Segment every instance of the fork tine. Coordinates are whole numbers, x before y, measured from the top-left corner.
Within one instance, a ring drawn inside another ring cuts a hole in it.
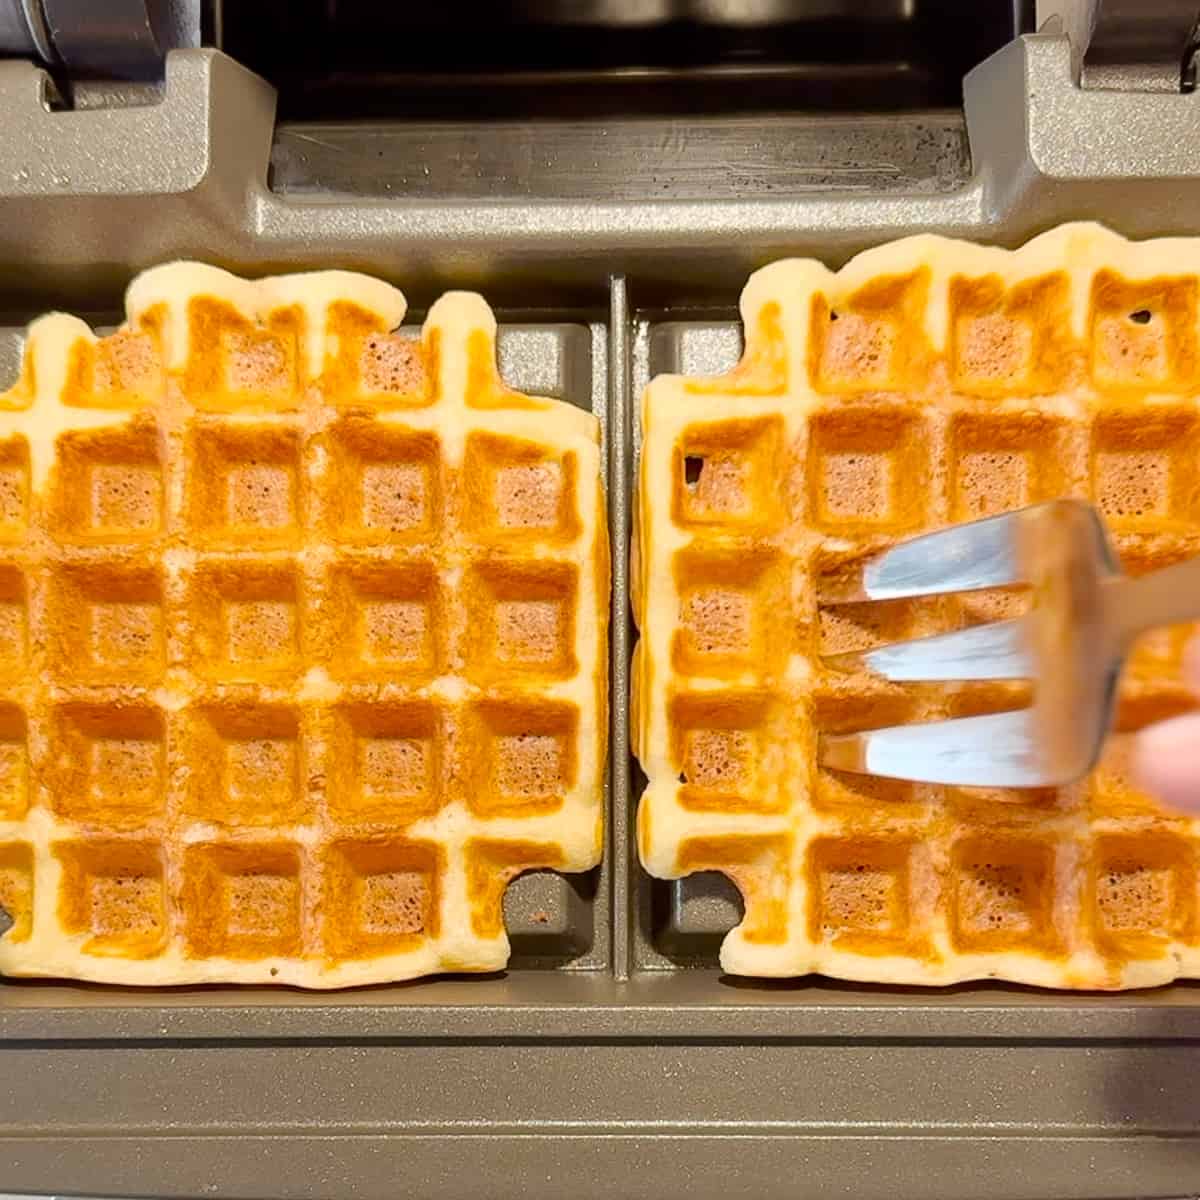
[[[1022,510],[940,530],[899,544],[877,556],[865,560],[856,575],[831,581],[822,587],[817,600],[823,604],[906,598],[945,592],[966,591],[1014,584],[1021,581],[1016,550],[1016,532],[1026,510]]]
[[[889,727],[844,735],[822,736],[818,755],[824,766],[839,770],[956,786],[1021,787],[1055,786],[1068,783],[1080,773],[1076,768],[1053,763],[1041,750],[1032,708],[922,724]]]
[[[841,654],[825,658],[825,664],[837,670],[851,672],[868,671],[879,677],[895,682],[966,680],[999,680],[1029,678],[1034,672],[1033,659],[1027,644],[1024,618],[972,627],[951,633],[882,646],[870,651]]]

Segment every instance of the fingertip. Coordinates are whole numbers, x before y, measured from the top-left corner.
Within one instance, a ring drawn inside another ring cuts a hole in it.
[[[1192,689],[1200,693],[1200,634],[1191,638],[1185,649],[1182,667],[1184,678]]]
[[[1161,722],[1142,731],[1136,738],[1133,767],[1135,776],[1140,786],[1174,807],[1189,811],[1200,811],[1200,715],[1189,715]]]

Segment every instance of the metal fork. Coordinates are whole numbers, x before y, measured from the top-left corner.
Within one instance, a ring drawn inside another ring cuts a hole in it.
[[[866,561],[857,577],[842,581],[817,597],[821,604],[886,600],[1025,584],[1032,590],[1032,609],[1020,618],[826,659],[835,669],[863,671],[894,682],[1033,679],[1035,700],[1023,710],[821,737],[818,754],[823,765],[840,770],[960,786],[1033,787],[1066,785],[1087,773],[1097,761],[1113,717],[1118,678],[1132,640],[1148,629],[1200,617],[1200,557],[1136,579],[1122,575],[1099,513],[1082,501],[1058,500],[915,538]]]

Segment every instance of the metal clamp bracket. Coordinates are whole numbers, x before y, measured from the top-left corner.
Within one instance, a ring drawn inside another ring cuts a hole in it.
[[[1192,91],[1195,80],[1196,31],[1200,13],[1198,0],[1068,0],[1064,3],[1048,3],[1040,14],[1048,19],[1059,18],[1076,51],[1081,86],[1090,90],[1138,92],[1171,92]]]

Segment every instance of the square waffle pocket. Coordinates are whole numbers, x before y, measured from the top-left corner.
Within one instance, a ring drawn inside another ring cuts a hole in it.
[[[1149,571],[1200,552],[1200,361],[1197,348],[1200,239],[1131,243],[1095,225],[1069,225],[1009,252],[923,235],[864,253],[835,274],[813,261],[782,261],[753,275],[741,299],[747,349],[733,372],[717,378],[656,377],[644,393],[631,592],[640,635],[632,670],[632,743],[649,780],[638,810],[638,845],[645,868],[664,880],[712,870],[730,877],[744,899],[744,917],[722,943],[721,965],[732,974],[787,977],[815,973],[880,983],[939,984],[990,977],[1060,988],[1123,988],[1200,976],[1197,869],[1200,824],[1163,809],[1135,789],[1127,769],[1129,732],[1194,704],[1179,674],[1188,628],[1159,631],[1138,643],[1123,681],[1116,733],[1097,772],[1071,789],[1026,791],[941,788],[824,771],[815,760],[819,734],[1022,707],[1029,699],[1024,685],[895,686],[826,669],[821,657],[1014,615],[1027,601],[1019,591],[817,609],[818,585],[871,553],[924,531],[1063,495],[1092,499],[1110,523],[1127,571]]]
[[[265,982],[328,987],[504,967],[509,951],[500,908],[507,883],[527,869],[586,870],[600,858],[607,665],[608,557],[597,420],[564,402],[527,397],[503,387],[495,368],[495,319],[479,296],[449,293],[432,307],[419,341],[395,333],[406,308],[399,291],[365,276],[332,271],[245,281],[213,268],[180,262],[143,273],[127,292],[127,324],[108,338],[59,313],[31,325],[20,380],[0,401],[0,902],[13,924],[0,939],[0,972],[128,983]]]

